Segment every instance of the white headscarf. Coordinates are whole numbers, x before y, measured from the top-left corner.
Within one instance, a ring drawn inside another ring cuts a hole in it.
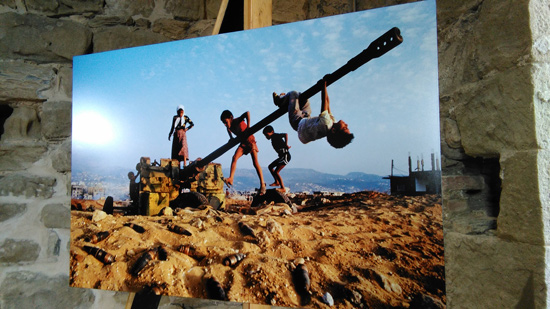
[[[184,111],[185,114],[185,110],[183,105],[178,105],[176,112],[177,115],[180,109]]]
[[[184,120],[185,110],[183,105],[178,105],[176,112],[176,113],[178,117],[176,118],[174,126],[176,127],[178,124],[179,122],[179,125],[184,126],[185,122]],[[179,110],[183,110],[184,111],[184,115],[183,113],[182,117],[179,117]]]

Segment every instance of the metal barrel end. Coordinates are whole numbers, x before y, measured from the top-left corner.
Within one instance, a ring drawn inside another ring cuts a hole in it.
[[[403,37],[401,36],[401,32],[399,28],[397,27],[393,27],[390,31],[393,35],[391,36],[401,43],[402,41],[403,43]]]

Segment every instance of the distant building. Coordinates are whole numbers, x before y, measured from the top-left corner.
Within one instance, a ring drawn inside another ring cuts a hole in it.
[[[328,191],[314,191],[313,194],[315,195],[326,196],[330,195],[330,192]]]
[[[412,170],[410,155],[408,159],[409,171],[409,176],[393,176],[393,160],[392,163],[392,172],[390,176],[383,178],[386,179],[390,179],[391,195],[412,195],[435,194],[441,194],[441,171],[438,163],[434,162],[434,154],[431,154],[431,170],[427,171],[424,171],[424,165],[422,159],[422,169],[420,166],[420,160],[417,165],[417,171]]]
[[[72,185],[71,188],[71,198],[76,199],[82,199],[84,192],[85,185]]]

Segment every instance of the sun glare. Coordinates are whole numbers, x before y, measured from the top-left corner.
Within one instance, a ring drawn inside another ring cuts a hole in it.
[[[73,117],[73,129],[72,136],[74,141],[77,142],[99,146],[108,144],[113,141],[115,136],[112,123],[106,118],[100,114],[92,111],[93,112],[81,112]]]

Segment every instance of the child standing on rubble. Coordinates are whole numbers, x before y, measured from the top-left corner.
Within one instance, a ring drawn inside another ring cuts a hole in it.
[[[257,147],[255,137],[251,134],[242,142],[236,150],[232,158],[230,173],[230,177],[225,179],[225,183],[229,186],[233,185],[234,174],[236,169],[236,164],[239,158],[243,155],[251,154],[252,161],[260,181],[260,194],[264,194],[266,189],[261,168],[258,159],[257,152],[259,151]],[[219,118],[225,126],[229,135],[230,139],[233,139],[232,133],[238,138],[246,136],[246,132],[250,126],[250,114],[248,111],[242,114],[240,117],[234,118],[232,113],[228,110],[224,110]]]
[[[274,149],[278,154],[278,158],[273,161],[268,167],[270,172],[275,180],[270,186],[279,186],[284,192],[285,188],[282,178],[279,173],[289,162],[291,158],[289,151],[290,146],[288,146],[288,133],[275,133],[272,126],[268,125],[263,129],[263,133],[268,140],[271,140],[272,145]]]
[[[282,93],[279,95],[273,93],[274,104],[280,108],[288,108],[289,122],[293,129],[297,131],[300,141],[305,144],[321,138],[326,137],[329,144],[336,148],[343,148],[351,142],[354,136],[350,131],[347,124],[343,120],[336,121],[330,110],[330,103],[327,91],[326,81],[324,81],[324,85],[321,96],[321,112],[319,116],[315,117],[311,117],[311,110],[309,100],[305,102],[299,102],[300,93],[293,91],[287,94]]]

